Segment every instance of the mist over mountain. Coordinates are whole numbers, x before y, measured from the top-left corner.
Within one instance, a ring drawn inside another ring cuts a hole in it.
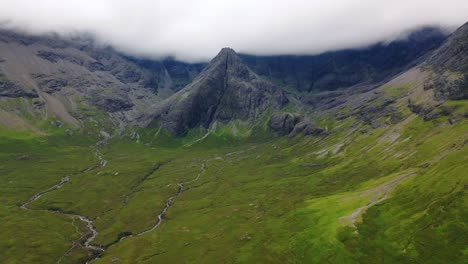
[[[0,250],[0,263],[317,263],[360,264],[466,263],[468,249],[466,191],[468,163],[468,22],[462,21],[464,1],[390,1],[306,1],[278,2],[210,1],[182,2],[150,1],[18,1],[1,5],[0,18],[6,19],[0,32]],[[444,26],[464,23],[460,27],[448,32]]]
[[[173,56],[178,60],[189,62],[206,62],[216,55],[221,47],[234,47],[237,52],[258,55],[314,55],[328,51],[361,48],[381,41],[388,42],[407,37],[408,33],[426,25],[439,26],[450,32],[465,22],[468,5],[464,0],[447,0],[443,6],[436,0],[396,0],[391,2],[367,0],[349,0],[313,1],[293,0],[288,2],[259,0],[255,1],[237,0],[218,1],[206,0],[190,2],[180,0],[170,1],[162,0],[150,1],[102,0],[98,2],[89,0],[67,2],[56,0],[20,0],[11,2],[4,2],[0,11],[0,23],[5,27],[35,35],[54,32],[67,36],[85,33],[92,36],[101,44],[108,44],[120,51],[133,56],[148,57],[159,59],[168,56]]]

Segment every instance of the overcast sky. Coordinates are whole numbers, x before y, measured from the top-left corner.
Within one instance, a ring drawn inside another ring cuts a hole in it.
[[[100,43],[109,44],[122,51],[133,55],[157,57],[171,55],[183,60],[190,61],[209,60],[223,47],[232,47],[238,52],[262,55],[285,54],[314,54],[329,50],[364,46],[379,41],[391,40],[400,36],[402,32],[426,25],[439,25],[453,28],[461,25],[468,20],[468,0],[286,0],[147,0],[0,0],[0,23],[8,27],[18,27],[33,33],[40,33],[52,31],[65,34],[77,32],[85,32],[93,34]]]

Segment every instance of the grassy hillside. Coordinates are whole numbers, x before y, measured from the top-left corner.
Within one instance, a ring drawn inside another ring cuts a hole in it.
[[[467,256],[466,221],[468,214],[464,192],[466,185],[468,125],[465,118],[450,123],[448,116],[441,115],[428,121],[405,108],[399,108],[402,121],[394,123],[384,121],[376,128],[353,117],[333,122],[325,118],[329,132],[321,136],[297,137],[292,139],[269,137],[261,141],[246,138],[228,139],[223,129],[194,144],[188,144],[204,133],[194,132],[183,140],[173,139],[154,130],[139,131],[139,139],[115,138],[99,151],[108,162],[105,167],[83,171],[99,162],[93,154],[92,145],[98,140],[82,134],[68,135],[60,128],[50,128],[44,135],[2,129],[0,135],[0,186],[1,192],[0,231],[5,239],[0,240],[0,260],[7,263],[24,263],[53,262],[70,263],[83,262],[94,253],[78,246],[89,233],[84,224],[72,217],[41,210],[50,209],[83,215],[93,220],[99,234],[92,243],[108,247],[96,263],[172,263],[176,262],[209,263],[231,262],[244,263],[463,263]],[[169,198],[179,191],[178,183],[184,183],[184,190],[175,197],[160,226],[152,232],[118,241],[120,237],[145,231],[156,223],[157,217]],[[70,181],[61,188],[46,194],[28,206],[33,210],[24,210],[18,207],[33,195],[58,183],[64,175],[71,175]],[[455,106],[454,115],[466,115],[467,101],[447,101],[446,106]]]

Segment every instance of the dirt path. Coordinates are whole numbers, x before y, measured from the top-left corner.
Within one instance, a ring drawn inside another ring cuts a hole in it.
[[[409,178],[414,175],[415,175],[416,171],[410,171],[396,177],[391,180],[380,185],[365,191],[359,193],[358,196],[373,195],[371,201],[367,204],[363,206],[358,208],[350,215],[342,217],[339,219],[341,223],[355,227],[356,227],[356,223],[360,220],[362,215],[367,211],[367,209],[385,200],[386,200],[396,187],[404,180]]]

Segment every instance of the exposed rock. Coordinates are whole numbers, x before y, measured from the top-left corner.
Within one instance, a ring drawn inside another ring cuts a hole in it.
[[[461,78],[454,80],[448,80],[447,78],[441,77],[437,79],[434,85],[435,87],[434,95],[436,99],[448,99],[457,100],[468,99],[468,73]]]
[[[305,119],[295,125],[294,128],[288,136],[293,137],[299,134],[306,135],[321,135],[324,131],[323,129],[318,127],[309,120]]]
[[[64,87],[68,86],[68,81],[65,79],[63,79],[51,76],[42,75],[38,75],[36,79],[39,86],[44,92],[49,93],[53,93],[59,91]]]
[[[268,125],[271,130],[281,135],[288,135],[288,137],[293,137],[299,134],[308,135],[318,135],[323,134],[324,130],[314,125],[311,121],[304,117],[297,114],[294,114],[281,112],[279,113],[275,113],[271,118]]]
[[[87,69],[91,71],[91,72],[100,71],[105,71],[106,69],[106,68],[101,62],[95,61],[96,62],[91,62],[87,64],[86,65]]]
[[[57,120],[53,121],[51,121],[51,124],[57,127],[61,127],[62,126],[62,122],[61,122]]]
[[[130,109],[135,105],[132,103],[127,99],[116,97],[112,97],[96,96],[90,98],[91,102],[98,107],[104,110],[113,113],[111,112],[125,111]]]
[[[102,136],[107,139],[110,138],[110,134],[105,131],[101,130],[100,132],[101,136]]]
[[[306,55],[302,56],[292,55],[266,56],[242,55],[240,56],[250,68],[262,76],[268,76],[279,81],[286,86],[295,88],[300,91],[317,93],[323,91],[336,90],[340,88],[352,87],[358,84],[376,84],[416,64],[426,55],[439,46],[446,39],[446,33],[437,28],[425,27],[412,32],[407,38],[395,40],[389,43],[378,43],[369,47],[357,49],[350,49],[327,52],[316,55]]]
[[[429,65],[438,72],[442,73],[448,70],[456,72],[468,72],[468,22],[462,26],[455,31],[433,54],[428,60],[427,63]]]
[[[410,100],[409,99],[408,105],[409,109],[414,113],[422,117],[426,121],[434,119],[441,116],[450,116],[456,109],[457,108],[453,106],[449,107],[445,106],[440,102],[439,103],[433,102],[424,102],[416,104]]]
[[[73,130],[69,129],[65,129],[67,130],[65,131],[68,136],[73,136],[74,134]]]
[[[27,46],[32,44],[38,41],[39,38],[35,36],[20,34],[12,31],[0,29],[0,41],[5,42],[5,43],[16,42]]]
[[[243,64],[237,54],[231,48],[224,48],[192,83],[167,100],[162,107],[157,110],[155,116],[155,122],[176,136],[183,136],[188,129],[200,126],[207,128],[215,121],[226,123],[232,120],[256,120],[269,109],[278,109],[288,102],[284,92],[269,82],[259,77]]]
[[[268,124],[269,128],[274,131],[281,135],[287,135],[292,132],[295,126],[299,121],[300,120],[300,116],[296,114],[286,113],[282,112],[278,112],[273,114]]]
[[[9,97],[13,98],[22,97],[33,98],[37,98],[38,96],[37,92],[35,90],[27,91],[17,84],[7,79],[4,75],[0,74],[0,97]]]
[[[403,115],[394,104],[397,101],[393,98],[381,98],[378,100],[374,100],[367,104],[359,108],[357,112],[359,118],[367,124],[374,128],[379,127],[387,123],[394,124],[398,123],[404,119]]]
[[[347,102],[346,98],[350,95],[343,91],[327,91],[325,92],[308,94],[302,97],[301,100],[302,102],[315,108],[322,109],[324,110],[333,108],[343,104]]]
[[[43,108],[45,105],[45,101],[41,98],[34,98],[32,101],[34,107],[38,109]]]
[[[65,59],[65,56],[54,52],[42,50],[39,50],[36,55],[41,58],[51,62],[54,63],[58,62],[61,59]]]
[[[436,50],[430,58],[426,61],[425,68],[429,68],[436,72],[437,76],[426,82],[424,88],[427,89],[434,89],[435,98],[440,100],[449,99],[455,100],[468,99],[468,23],[466,23],[458,29],[445,41],[443,45]],[[458,75],[462,73],[462,77]]]

